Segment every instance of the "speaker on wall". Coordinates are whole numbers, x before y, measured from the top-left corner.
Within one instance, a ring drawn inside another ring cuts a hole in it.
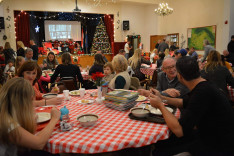
[[[4,22],[4,17],[0,17],[0,29],[5,29]]]
[[[123,21],[123,30],[129,30],[129,21]]]

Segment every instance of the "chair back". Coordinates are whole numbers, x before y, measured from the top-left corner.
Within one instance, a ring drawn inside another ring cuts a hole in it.
[[[131,82],[130,89],[134,90],[138,90],[140,86],[140,82],[138,78],[136,77],[131,77]]]
[[[70,91],[75,90],[77,90],[77,85],[75,79],[72,77],[62,77],[61,80],[66,88],[66,89]]]
[[[152,79],[150,85],[151,86],[156,87],[157,85],[157,75],[158,73],[156,69],[153,74]]]

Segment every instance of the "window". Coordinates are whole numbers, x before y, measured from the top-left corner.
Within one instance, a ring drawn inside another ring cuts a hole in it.
[[[46,20],[45,23],[45,37],[46,41],[51,40],[57,40],[64,41],[68,39],[73,39],[75,41],[81,41],[81,26],[80,22],[74,21],[54,21]]]

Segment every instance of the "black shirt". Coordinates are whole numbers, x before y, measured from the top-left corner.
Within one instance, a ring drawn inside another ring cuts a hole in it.
[[[38,60],[38,46],[36,45],[32,45],[31,48],[33,51],[33,58],[31,59],[35,60]]]
[[[20,56],[25,57],[25,50],[23,48],[19,48],[17,51],[17,56]]]
[[[56,68],[54,73],[51,77],[51,83],[53,83],[55,81],[59,74],[60,74],[61,79],[63,77],[74,77],[76,81],[76,75],[77,77],[79,81],[79,82],[83,82],[83,78],[81,74],[80,69],[78,66],[72,64],[66,65],[61,64],[56,67],[58,68]]]
[[[99,65],[95,64],[90,68],[89,73],[89,75],[92,75],[92,73],[101,72],[103,73],[104,72],[103,69],[103,65]]]
[[[204,145],[215,151],[227,151],[234,150],[234,116],[233,111],[229,102],[225,95],[216,87],[211,85],[208,81],[198,83],[195,88],[189,93],[187,97],[184,97],[183,101],[183,105],[185,110],[180,119],[179,120],[180,124],[182,127],[184,136],[187,136],[191,134],[195,127],[198,131],[200,139]]]

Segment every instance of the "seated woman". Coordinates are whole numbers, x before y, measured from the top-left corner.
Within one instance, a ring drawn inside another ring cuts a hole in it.
[[[15,68],[15,74],[17,75],[19,69],[23,64],[25,61],[24,57],[20,56],[18,56],[16,57]]]
[[[81,74],[80,69],[77,65],[73,65],[71,59],[71,57],[69,53],[64,53],[62,56],[62,64],[59,64],[55,70],[54,74],[51,77],[51,83],[54,83],[58,76],[59,74],[60,76],[60,78],[67,77],[73,77],[75,81],[75,85],[76,85],[75,87],[77,88],[77,79],[78,77],[78,81],[81,83],[83,82],[83,78]]]
[[[35,93],[35,97],[36,97],[33,103],[35,107],[47,105],[46,104],[52,105],[56,105],[61,104],[62,100],[63,99],[59,98],[58,97],[46,100],[46,103],[45,100],[44,101],[42,97],[44,95],[40,92],[39,87],[37,81],[39,79],[40,79],[42,73],[40,68],[37,64],[36,62],[32,61],[26,61],[21,67],[18,72],[18,76],[21,77],[22,77],[30,82],[30,83],[33,87]],[[60,90],[56,87],[54,87],[51,92],[52,93],[58,93],[59,91]]]
[[[104,62],[102,54],[97,53],[96,55],[95,53],[94,59],[94,63],[92,67],[91,67],[89,71],[89,75],[92,75],[92,73],[101,72],[103,73],[103,67],[105,63],[105,60]]]
[[[207,63],[204,68],[205,69],[201,71],[201,76],[206,79],[214,83],[220,89],[225,93],[227,97],[229,97],[228,95],[227,84],[233,87],[234,87],[234,79],[229,71],[226,67],[222,65],[221,57],[220,53],[215,50],[211,50],[213,51],[210,51],[207,57]]]
[[[47,58],[43,60],[43,70],[50,69],[55,69],[57,67],[58,63],[57,59],[55,58],[55,54],[53,52],[49,52]]]
[[[111,62],[107,62],[104,66],[104,74],[105,76],[103,78],[104,81],[109,82],[110,82],[115,75],[113,74],[114,72],[113,67]]]
[[[158,54],[158,50],[156,49],[155,49],[151,52],[150,57],[150,61],[151,63],[155,63],[158,59],[159,58]]]
[[[133,77],[137,77],[140,81],[145,79],[145,75],[140,71],[141,65],[143,63],[150,65],[151,64],[150,61],[146,60],[142,57],[141,56],[141,49],[136,49],[133,56],[128,60],[129,64],[133,70],[135,74],[134,73]]]
[[[5,83],[0,91],[0,125],[1,123],[0,130],[0,150],[1,155],[7,156],[26,155],[38,155],[38,152],[42,155],[46,156],[51,155],[45,151],[32,151],[33,150],[42,150],[46,144],[52,133],[54,128],[58,121],[60,117],[60,112],[57,108],[52,108],[51,113],[51,119],[46,127],[35,135],[35,129],[36,121],[32,98],[34,96],[34,91],[30,82],[22,78],[13,78]],[[30,153],[26,152],[26,153],[22,152],[19,155],[18,148],[24,148],[31,149]]]
[[[114,89],[126,89],[128,90],[130,86],[131,82],[131,80],[129,74],[126,70],[127,70],[128,64],[126,58],[122,55],[117,55],[113,58],[112,62],[113,68],[116,74],[115,77],[111,80],[109,84],[109,88]]]

